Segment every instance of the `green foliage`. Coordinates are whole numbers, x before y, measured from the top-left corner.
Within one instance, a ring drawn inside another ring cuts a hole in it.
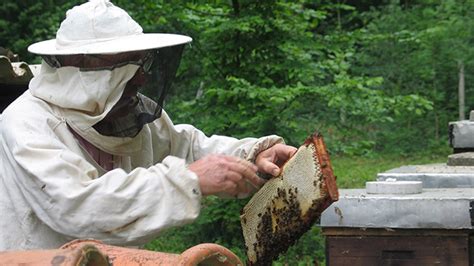
[[[65,17],[65,11],[75,5],[82,1],[49,0],[47,1],[25,1],[3,1],[0,5],[0,46],[7,48],[20,55],[20,59],[29,63],[34,62],[39,63],[38,59],[35,59],[32,55],[27,53],[27,48],[31,43],[55,38],[55,33],[61,22]]]
[[[364,14],[369,19],[369,23],[363,28],[357,31],[363,38],[359,38],[361,48],[354,65],[353,72],[362,75],[379,75],[384,77],[384,83],[382,89],[395,97],[401,94],[415,94],[432,102],[432,110],[428,113],[419,115],[418,109],[406,108],[395,122],[385,126],[379,135],[386,143],[379,143],[381,149],[403,149],[407,152],[427,147],[446,138],[449,121],[456,120],[458,73],[458,65],[462,62],[466,69],[472,69],[473,65],[474,51],[471,44],[474,36],[472,15],[474,11],[474,3],[470,1],[444,1],[440,4],[432,1],[420,1],[415,3],[409,8],[405,8],[396,4],[390,4],[380,9]],[[474,109],[474,87],[466,85],[466,110]],[[472,84],[474,80],[472,75],[466,74],[466,84]],[[411,116],[414,112],[418,116]]]
[[[447,146],[444,148],[430,149],[428,150],[420,151],[414,154],[394,153],[382,153],[371,156],[335,156],[331,158],[334,172],[337,177],[337,181],[338,187],[342,189],[347,188],[364,188],[366,182],[375,180],[378,173],[381,173],[391,169],[406,165],[415,165],[435,163],[445,163],[450,152]]]

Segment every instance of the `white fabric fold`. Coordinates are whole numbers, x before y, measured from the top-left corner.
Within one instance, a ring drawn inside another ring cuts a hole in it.
[[[137,65],[127,65],[113,70],[91,71],[84,72],[75,67],[64,67],[56,69],[43,62],[40,74],[32,79],[29,86],[29,89],[32,95],[52,104],[55,113],[59,114],[75,132],[92,144],[104,151],[116,155],[127,155],[141,150],[144,141],[145,135],[141,134],[134,138],[125,138],[105,136],[98,133],[92,126],[102,120],[111,109],[119,100],[127,83],[133,76],[138,69]]]

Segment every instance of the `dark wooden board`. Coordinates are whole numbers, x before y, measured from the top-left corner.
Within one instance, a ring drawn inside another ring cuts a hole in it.
[[[411,236],[407,235],[401,236],[326,236],[326,245],[327,265],[349,265],[351,266],[362,265],[444,265],[463,266],[470,265],[470,254],[472,250],[469,243],[473,239],[468,234],[453,236],[446,235],[442,236]]]

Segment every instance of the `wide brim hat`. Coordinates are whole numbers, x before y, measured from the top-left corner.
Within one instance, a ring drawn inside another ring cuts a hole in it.
[[[192,38],[184,35],[163,33],[144,33],[140,25],[136,22],[122,9],[114,5],[108,0],[89,0],[91,1],[75,7],[67,11],[66,18],[61,24],[54,39],[39,42],[33,44],[28,47],[28,51],[35,54],[44,55],[62,55],[85,54],[111,54],[135,51],[155,49],[183,44],[191,42]]]

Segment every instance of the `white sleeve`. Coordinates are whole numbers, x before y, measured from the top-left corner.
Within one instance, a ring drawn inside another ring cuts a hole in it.
[[[218,135],[214,135],[207,137],[203,132],[191,125],[186,124],[174,125],[164,112],[162,118],[157,122],[158,124],[154,129],[161,129],[154,134],[162,141],[167,139],[170,149],[168,154],[185,159],[188,164],[193,162],[209,154],[222,154],[236,156],[254,162],[257,155],[262,151],[278,143],[283,143],[284,141],[281,137],[274,135],[258,138],[246,138],[240,139]],[[239,194],[237,198],[244,198],[256,191],[255,187],[249,183],[250,193],[243,194]],[[222,193],[218,196],[225,197],[235,197]],[[161,143],[161,147],[166,146]]]
[[[236,156],[254,162],[257,155],[262,151],[278,143],[283,143],[284,141],[281,137],[274,135],[267,136],[259,138],[246,138],[240,139],[219,135],[214,135],[207,137],[203,132],[191,125],[185,124],[173,125],[165,112],[163,112],[163,116],[159,121],[158,127],[162,129],[166,127],[168,137],[164,136],[163,132],[156,134],[163,139],[169,138],[170,148],[169,154],[186,159],[187,163],[195,161],[209,154],[222,154]]]

